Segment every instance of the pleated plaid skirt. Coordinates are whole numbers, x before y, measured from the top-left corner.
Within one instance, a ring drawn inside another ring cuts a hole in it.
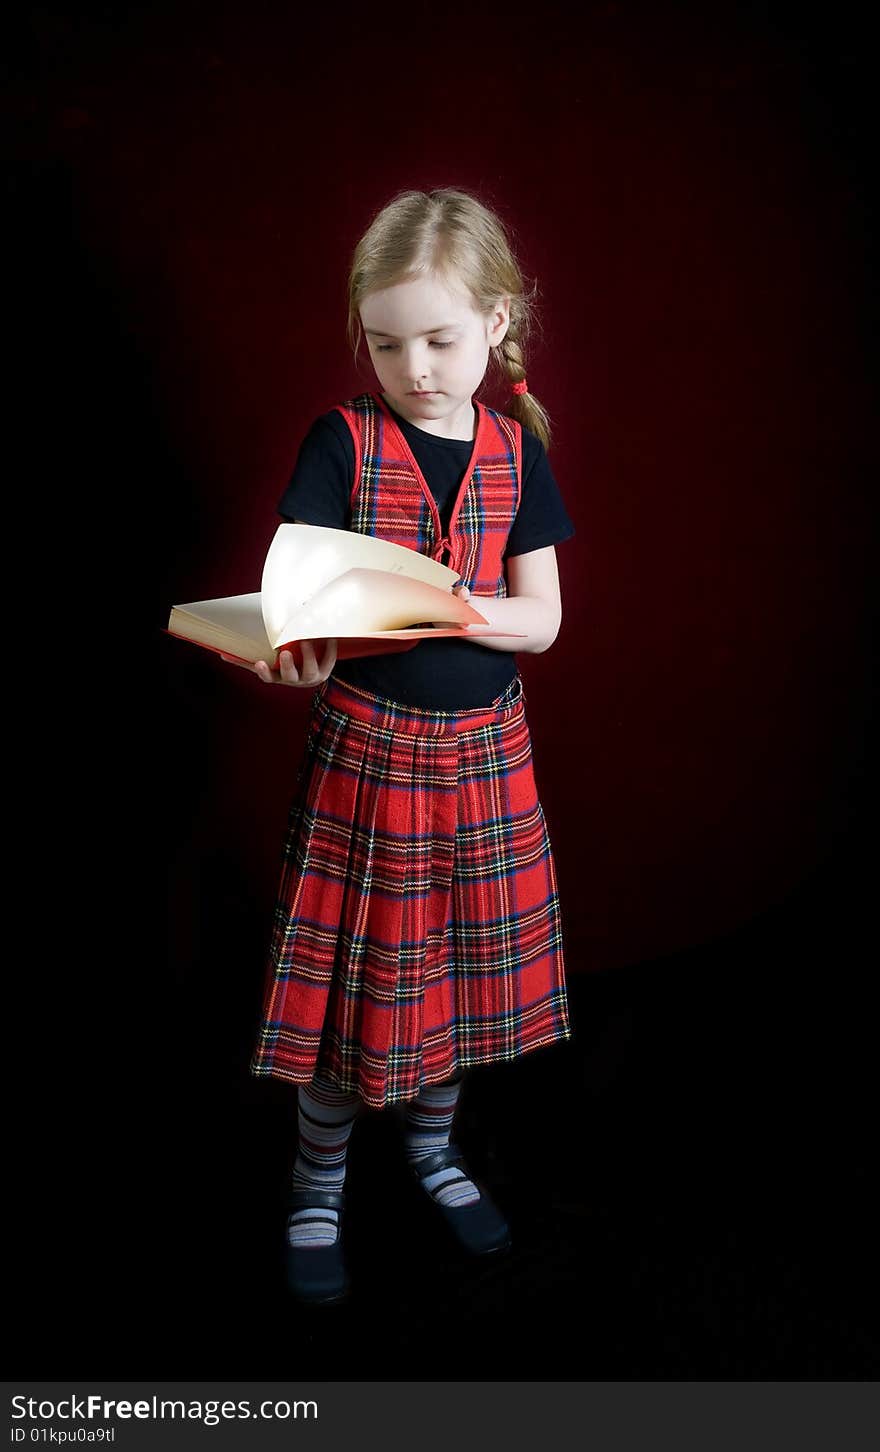
[[[492,706],[451,712],[413,708],[331,678],[317,689],[283,849],[281,877],[269,949],[261,1023],[250,1072],[305,1084],[318,1072],[375,1108],[415,1098],[424,1085],[443,1081],[468,1066],[512,1059],[570,1035],[557,879],[543,811],[536,791],[522,682],[519,674]]]

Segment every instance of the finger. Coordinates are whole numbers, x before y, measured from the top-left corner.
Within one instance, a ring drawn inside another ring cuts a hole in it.
[[[325,678],[330,675],[337,661],[338,645],[336,638],[330,638],[327,642],[323,658],[321,664],[321,675]]]
[[[317,684],[326,680],[335,665],[337,657],[337,641],[332,638],[322,638],[308,643],[314,659],[314,673],[310,672],[309,683]],[[321,654],[319,660],[317,647],[321,647]]]
[[[309,640],[304,640],[300,642],[303,659],[302,673],[304,677],[314,675],[316,668],[315,642]]]
[[[292,652],[286,650],[281,652],[279,662],[282,680],[289,684],[295,685],[300,683],[300,674],[295,666]]]
[[[301,683],[305,685],[316,685],[330,672],[325,671],[323,660],[318,663],[316,646],[320,644],[324,646],[326,655],[326,641],[305,640],[300,643],[303,653],[303,662]]]

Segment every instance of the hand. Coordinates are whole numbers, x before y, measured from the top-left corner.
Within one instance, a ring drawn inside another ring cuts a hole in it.
[[[221,659],[252,671],[266,684],[283,684],[305,687],[315,687],[325,680],[331,673],[337,661],[337,643],[335,639],[329,639],[323,642],[325,648],[320,663],[317,659],[315,645],[322,643],[305,640],[300,642],[303,657],[302,672],[297,671],[291,651],[281,651],[279,662],[280,669],[271,669],[266,661],[260,660],[251,664],[221,653]]]
[[[470,597],[470,592],[467,586],[460,582],[453,587],[452,593],[458,596],[463,602],[467,602]]]

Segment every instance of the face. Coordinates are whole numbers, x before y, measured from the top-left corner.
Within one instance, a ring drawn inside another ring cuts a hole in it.
[[[428,274],[370,294],[361,305],[360,316],[371,359],[386,402],[405,418],[424,430],[449,437],[473,438],[474,417],[472,397],[485,375],[490,348],[501,343],[509,324],[509,299],[503,297],[488,316],[476,312],[469,297],[436,276]]]

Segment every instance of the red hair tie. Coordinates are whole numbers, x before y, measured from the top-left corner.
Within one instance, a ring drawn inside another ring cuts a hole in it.
[[[528,389],[527,381],[524,378],[523,380],[512,385],[511,392],[515,395],[527,393]]]

